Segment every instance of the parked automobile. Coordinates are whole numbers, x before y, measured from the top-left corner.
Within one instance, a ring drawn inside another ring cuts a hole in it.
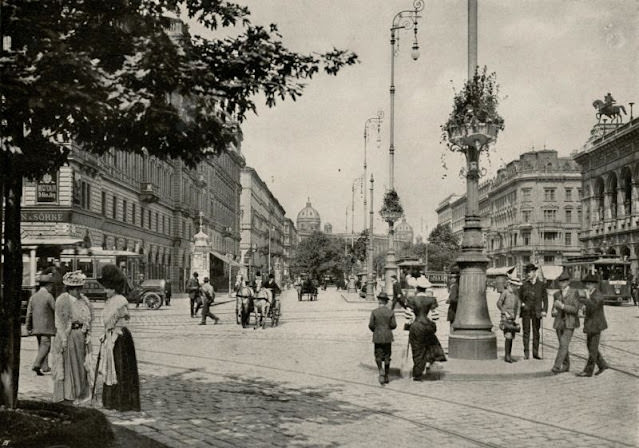
[[[128,302],[137,304],[144,303],[149,309],[158,309],[164,304],[170,303],[171,291],[171,286],[169,281],[162,279],[150,279],[142,282],[142,284],[133,288],[127,296]]]

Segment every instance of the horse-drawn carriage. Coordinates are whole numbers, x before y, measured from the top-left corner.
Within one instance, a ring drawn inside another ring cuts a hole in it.
[[[249,327],[251,314],[254,314],[254,330],[258,325],[265,329],[267,319],[270,319],[271,326],[274,327],[278,325],[281,314],[281,302],[269,289],[261,287],[255,293],[251,287],[244,286],[239,289],[236,294],[236,323],[241,324],[243,328]]]
[[[310,301],[316,301],[318,294],[318,289],[316,284],[310,279],[306,279],[296,288],[298,293],[298,300],[302,301],[305,295],[307,296]]]

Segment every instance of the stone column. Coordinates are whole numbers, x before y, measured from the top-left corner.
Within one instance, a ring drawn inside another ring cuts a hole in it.
[[[616,199],[617,203],[617,210],[618,208],[617,218],[625,218],[626,214],[625,205],[624,191],[623,187],[619,186],[617,189]]]

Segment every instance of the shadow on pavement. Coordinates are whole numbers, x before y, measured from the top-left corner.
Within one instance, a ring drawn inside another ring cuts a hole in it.
[[[245,376],[221,376],[219,381],[210,381],[210,375],[202,375],[198,370],[188,370],[181,373],[162,377],[146,376],[143,388],[143,409],[153,422],[144,423],[163,434],[166,430],[215,444],[215,440],[235,446],[254,446],[267,442],[269,446],[287,446],[292,443],[316,446],[334,446],[330,441],[322,440],[318,430],[320,425],[341,425],[363,420],[374,413],[333,397],[341,391],[339,387],[292,387],[285,384],[264,379]]]

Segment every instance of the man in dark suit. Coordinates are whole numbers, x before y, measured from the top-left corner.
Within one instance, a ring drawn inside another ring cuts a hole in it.
[[[397,327],[395,316],[393,311],[387,307],[389,297],[385,292],[381,292],[377,297],[380,306],[371,312],[369,323],[369,329],[373,332],[374,354],[379,376],[378,378],[381,385],[387,384],[390,381],[388,377],[390,368],[391,356],[391,350],[393,338],[392,330]]]
[[[594,375],[599,375],[605,370],[609,368],[599,351],[599,347],[601,332],[607,328],[607,324],[604,312],[604,303],[603,298],[597,288],[600,280],[594,274],[588,274],[583,281],[586,287],[586,297],[579,297],[579,301],[585,306],[585,313],[583,330],[587,337],[587,345],[589,356],[587,363],[583,371],[577,374],[577,376],[584,377],[592,377],[595,363],[599,369]]]
[[[531,326],[533,333],[533,358],[538,359],[542,359],[539,355],[540,328],[542,319],[546,316],[548,308],[548,298],[545,284],[537,278],[537,266],[531,263],[526,265],[525,270],[527,277],[519,291],[519,296],[521,304],[521,314],[523,333],[524,359],[529,359],[530,336]]]
[[[186,285],[186,289],[188,293],[190,301],[190,311],[191,317],[195,317],[196,314],[199,307],[196,308],[196,304],[200,298],[200,286],[197,272],[193,272],[192,277],[188,280]],[[201,302],[198,303],[201,304]]]
[[[55,278],[53,272],[46,274],[41,274],[39,279],[40,289],[30,297],[27,308],[26,323],[27,331],[31,334],[36,336],[38,343],[38,351],[32,369],[38,376],[42,376],[44,371],[49,373],[48,356],[51,346],[51,338],[56,335],[55,318],[55,300],[51,293],[55,287]]]
[[[397,278],[397,275],[394,274],[391,276],[392,280],[393,294],[393,298],[391,306],[391,310],[394,310],[397,303],[399,303],[402,308],[406,308],[405,298],[402,290],[401,285]]]
[[[569,346],[574,330],[580,326],[578,312],[580,305],[577,291],[569,286],[570,276],[565,270],[557,279],[560,289],[554,293],[552,314],[554,318],[553,327],[556,331],[558,336],[559,346],[554,364],[551,370],[553,374],[568,372],[570,368],[569,351]]]

